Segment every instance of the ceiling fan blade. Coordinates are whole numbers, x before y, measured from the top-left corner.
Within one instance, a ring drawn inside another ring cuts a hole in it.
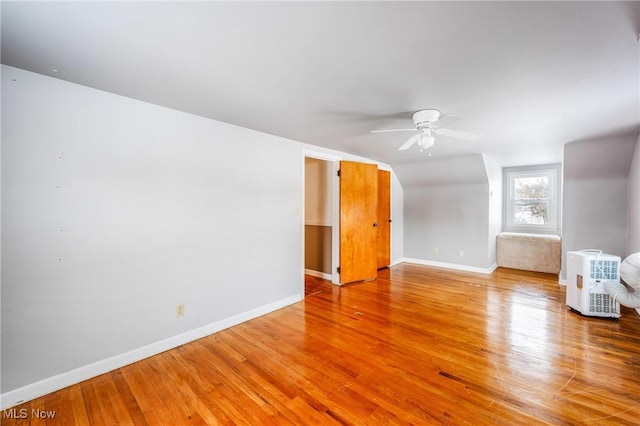
[[[418,141],[420,137],[420,134],[417,134],[413,136],[408,140],[400,147],[399,146],[398,151],[401,151],[409,149],[412,145]]]
[[[479,136],[469,133],[455,130],[438,128],[433,130],[436,134],[441,135],[462,139],[473,141],[479,139]]]
[[[411,128],[413,129],[390,129],[376,130],[372,130],[371,133],[383,133],[388,132],[407,131],[416,131],[416,128]]]

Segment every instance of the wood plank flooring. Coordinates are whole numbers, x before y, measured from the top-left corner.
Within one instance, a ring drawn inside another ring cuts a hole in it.
[[[2,424],[50,424],[73,425],[301,424],[538,425],[636,425],[640,423],[640,315],[624,307],[620,320],[587,318],[566,309],[565,291],[555,276],[500,268],[490,276],[405,264],[381,272],[375,281],[336,287],[316,278],[307,277],[313,289],[305,301],[16,407],[14,413],[28,413],[26,419],[9,419],[4,411]],[[46,421],[35,418],[32,410],[55,413],[55,418]]]

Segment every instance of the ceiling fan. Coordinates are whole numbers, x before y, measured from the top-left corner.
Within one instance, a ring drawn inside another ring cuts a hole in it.
[[[440,126],[433,124],[441,118],[440,111],[435,109],[425,109],[417,111],[413,115],[413,120],[415,125],[415,129],[396,129],[374,130],[370,133],[377,133],[401,131],[416,131],[418,132],[397,149],[401,151],[409,149],[413,145],[417,143],[421,150],[431,148],[435,143],[435,139],[434,135],[441,135],[473,141],[478,139],[478,136],[470,133],[455,130],[440,128]]]

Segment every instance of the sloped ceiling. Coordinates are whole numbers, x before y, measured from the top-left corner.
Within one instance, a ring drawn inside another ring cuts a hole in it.
[[[632,136],[611,138],[579,141],[567,144],[564,148],[564,163],[563,172],[565,179],[577,180],[627,178],[631,167],[637,140]]]
[[[141,100],[284,137],[372,158],[392,165],[407,182],[419,181],[431,162],[483,153],[505,166],[561,161],[564,143],[638,133],[640,121],[640,3],[634,2],[121,2],[2,2],[2,63]],[[474,142],[439,136],[430,152],[396,150],[412,133],[370,134],[370,130],[412,126],[411,112],[427,107],[462,117],[447,127],[480,135]]]

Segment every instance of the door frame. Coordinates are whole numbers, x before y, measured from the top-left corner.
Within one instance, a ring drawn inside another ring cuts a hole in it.
[[[340,166],[340,162],[344,157],[327,153],[303,148],[301,160],[301,174],[302,178],[301,193],[301,234],[302,242],[301,246],[302,252],[302,294],[304,298],[305,245],[305,220],[306,216],[305,207],[306,196],[305,161],[307,157],[325,161],[331,163],[331,172],[333,176],[331,180],[331,192],[330,197],[332,205],[331,212],[332,240],[331,281],[334,285],[339,285],[339,275],[336,270],[339,264],[339,240],[340,236],[339,231],[339,215],[340,211],[339,200],[339,181],[337,175]]]
[[[390,262],[389,267],[394,264],[393,259],[393,230],[394,222],[393,224],[394,210],[393,186],[394,178],[394,174],[393,170],[389,165],[381,163],[378,163],[378,169],[390,172],[389,198],[390,206],[390,217],[392,221],[389,230],[389,234],[390,245],[389,250]]]
[[[388,253],[385,254],[385,260],[388,255],[388,263],[381,266],[378,259],[377,267],[379,268],[389,267],[391,263],[391,243],[392,215],[391,217],[392,209],[392,197],[391,193],[392,181],[392,172],[378,167],[378,213],[380,213],[380,195],[381,181],[380,177],[381,173],[388,173],[388,199],[387,201],[389,210],[388,213],[388,221],[383,227],[379,220],[386,218],[381,218],[378,216],[379,229],[379,233],[382,228],[388,227]],[[380,251],[380,245],[376,248]],[[378,250],[378,256],[380,253]]]

